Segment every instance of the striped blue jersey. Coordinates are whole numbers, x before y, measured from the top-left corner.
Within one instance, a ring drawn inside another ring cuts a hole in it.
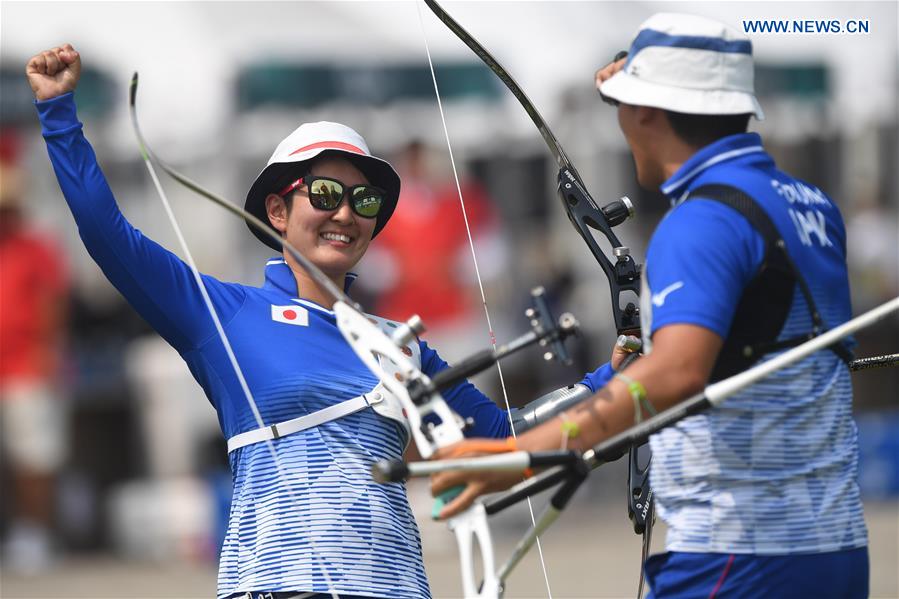
[[[857,482],[857,432],[851,413],[852,394],[849,370],[832,351],[821,351],[734,396],[716,408],[684,420],[652,437],[653,462],[651,476],[659,513],[669,527],[667,547],[669,551],[780,554],[838,551],[866,546],[867,538]],[[695,154],[661,187],[674,204],[652,237],[648,251],[642,299],[643,329],[651,352],[651,334],[670,323],[702,325],[726,339],[742,291],[760,268],[765,250],[763,239],[741,215],[724,204],[700,198],[682,202],[691,190],[710,184],[726,184],[741,189],[762,206],[786,241],[789,254],[808,283],[826,326],[831,328],[851,318],[845,251],[845,229],[837,207],[823,192],[778,170],[756,134],[742,134],[721,139]],[[812,331],[810,312],[797,286],[791,308],[778,339],[789,339]]]
[[[265,442],[246,446],[229,453],[234,490],[227,532],[221,553],[217,594],[222,598],[245,592],[319,592],[386,597],[427,597],[430,593],[422,562],[419,534],[402,484],[375,485],[369,471],[375,460],[401,458],[406,440],[402,426],[368,409],[274,441],[274,456]],[[188,266],[130,225],[121,213],[77,120],[73,95],[69,94],[37,104],[51,162],[87,250],[116,288],[180,355],[214,406],[225,438],[259,427]],[[299,297],[294,276],[282,258],[268,261],[262,288],[223,282],[204,274],[203,279],[266,426],[302,416],[370,391],[378,382],[345,341],[330,310]],[[475,423],[468,435],[491,437],[507,436],[510,428],[504,412],[467,382],[443,394],[452,408]],[[422,370],[431,376],[448,366],[426,343],[420,342]]]

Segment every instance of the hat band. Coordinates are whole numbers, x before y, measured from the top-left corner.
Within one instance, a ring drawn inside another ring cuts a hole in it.
[[[678,48],[706,50],[725,53],[752,54],[752,46],[750,40],[727,40],[717,37],[678,35],[673,35],[650,29],[643,29],[635,38],[630,50],[626,68],[640,51],[648,47],[655,46]]]
[[[323,148],[343,150],[362,155],[369,155],[358,147],[348,143],[336,141],[324,141],[314,143],[295,150],[288,155],[291,156],[306,151],[319,148]]]

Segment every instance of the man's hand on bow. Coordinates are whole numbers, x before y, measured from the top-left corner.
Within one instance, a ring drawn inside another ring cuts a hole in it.
[[[638,337],[627,335],[629,336],[622,336],[614,346],[610,358],[610,365],[615,372],[620,371],[625,360],[634,353],[638,353],[642,347],[642,342]]]
[[[26,76],[37,100],[47,100],[74,91],[77,85],[81,71],[81,61],[79,53],[69,44],[41,52],[30,59],[26,66]]]

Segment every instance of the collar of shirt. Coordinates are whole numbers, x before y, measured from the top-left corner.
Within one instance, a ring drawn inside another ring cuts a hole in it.
[[[672,207],[683,201],[689,189],[690,183],[708,168],[725,163],[732,164],[753,161],[760,158],[771,160],[764,150],[760,136],[756,133],[743,133],[722,138],[704,147],[694,154],[661,186],[660,190],[670,199]]]
[[[299,294],[297,289],[296,280],[290,268],[282,257],[273,257],[266,262],[265,273],[265,281],[263,285],[263,289],[270,290],[276,290],[290,296],[292,292],[295,298],[299,299]],[[344,293],[348,293],[351,286],[358,276],[355,272],[347,272],[344,282]]]

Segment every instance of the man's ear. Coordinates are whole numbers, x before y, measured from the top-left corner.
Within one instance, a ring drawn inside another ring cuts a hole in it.
[[[673,130],[665,110],[653,107],[641,106],[637,106],[635,119],[647,142],[651,144],[656,145],[670,139],[674,134]]]
[[[288,215],[287,205],[284,198],[275,194],[269,194],[265,199],[266,212],[270,223],[274,229],[283,234],[287,231]]]
[[[636,120],[639,124],[644,126],[657,123],[661,119],[667,123],[667,119],[664,114],[664,111],[658,108],[646,106],[636,106]]]

